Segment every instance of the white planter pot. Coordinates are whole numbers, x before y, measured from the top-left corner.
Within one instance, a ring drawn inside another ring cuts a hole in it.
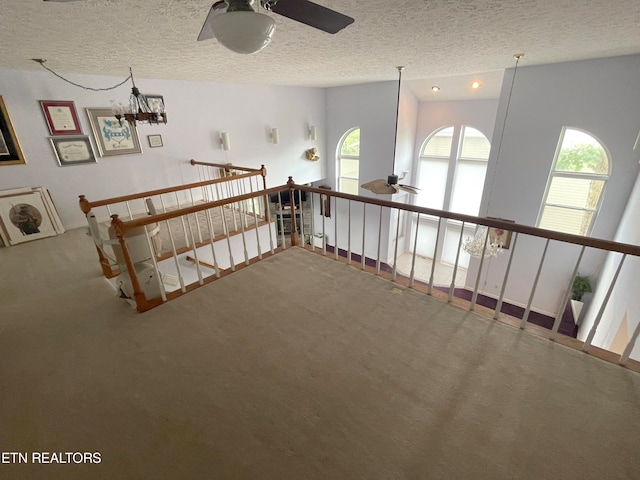
[[[570,302],[572,312],[573,316],[574,322],[577,326],[579,324],[579,320],[580,314],[584,305],[584,302],[571,299]]]

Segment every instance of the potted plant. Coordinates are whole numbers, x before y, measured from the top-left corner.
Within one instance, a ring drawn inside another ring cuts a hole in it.
[[[592,288],[591,283],[589,277],[577,275],[574,280],[572,286],[572,300],[578,301],[582,301],[583,294],[592,292]]]
[[[586,276],[577,275],[573,282],[571,290],[571,307],[575,324],[579,324],[579,317],[584,305],[582,301],[584,294],[592,292],[592,288],[590,278]]]

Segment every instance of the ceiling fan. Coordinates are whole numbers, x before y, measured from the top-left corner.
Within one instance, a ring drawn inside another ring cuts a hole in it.
[[[400,94],[402,71],[404,70],[404,66],[398,66],[397,69],[399,73],[398,84],[398,88],[395,129],[393,162],[392,169],[392,174],[387,177],[387,179],[378,179],[361,185],[361,188],[367,189],[377,194],[395,194],[402,190],[416,195],[420,189],[416,187],[398,183],[404,176],[400,178],[394,173],[395,169],[395,164],[397,145],[398,125]]]
[[[212,5],[197,39],[199,41],[215,38],[224,46],[235,52],[247,54],[258,52],[268,45],[276,28],[274,19],[270,16],[256,11],[252,6],[256,3],[266,11],[276,13],[291,19],[332,34],[336,33],[353,23],[355,19],[307,0],[221,0]]]

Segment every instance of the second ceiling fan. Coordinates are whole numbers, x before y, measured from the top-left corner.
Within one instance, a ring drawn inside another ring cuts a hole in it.
[[[397,183],[404,177],[399,177],[395,173],[395,163],[397,151],[398,122],[399,118],[400,93],[402,73],[404,66],[398,66],[397,69],[399,74],[398,79],[398,84],[396,112],[393,159],[392,172],[386,179],[378,179],[361,185],[361,188],[367,189],[377,194],[394,194],[400,191],[405,191],[416,195],[420,189],[416,187]]]

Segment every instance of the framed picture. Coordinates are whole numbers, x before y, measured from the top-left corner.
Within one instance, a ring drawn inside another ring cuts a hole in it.
[[[493,227],[489,227],[489,241],[492,243],[502,244],[501,245],[503,249],[509,249],[511,241],[512,233],[513,232],[502,229],[498,229]],[[499,220],[505,222],[516,223],[512,220],[507,220],[499,218],[487,217],[495,220]]]
[[[97,163],[90,140],[88,136],[67,136],[65,137],[50,137],[49,139],[55,152],[57,161],[60,166],[64,166],[91,163]]]
[[[142,153],[136,127],[125,120],[120,121],[116,119],[110,108],[86,108],[87,113],[100,157],[119,155],[134,154]]]
[[[24,164],[26,163],[17,138],[12,125],[5,105],[2,96],[0,96],[0,165],[9,165]]]
[[[164,112],[165,108],[163,96],[159,95],[144,95],[145,101],[146,99],[147,104],[152,112]]]
[[[158,147],[162,147],[163,143],[162,138],[160,134],[157,134],[153,135],[148,135],[147,137],[149,145],[152,148]]]
[[[77,135],[82,133],[75,106],[74,101],[49,101],[41,100],[40,103],[51,135]]]
[[[33,240],[57,235],[40,190],[34,192],[9,196],[0,197],[0,223],[6,240],[9,245],[13,245]]]

